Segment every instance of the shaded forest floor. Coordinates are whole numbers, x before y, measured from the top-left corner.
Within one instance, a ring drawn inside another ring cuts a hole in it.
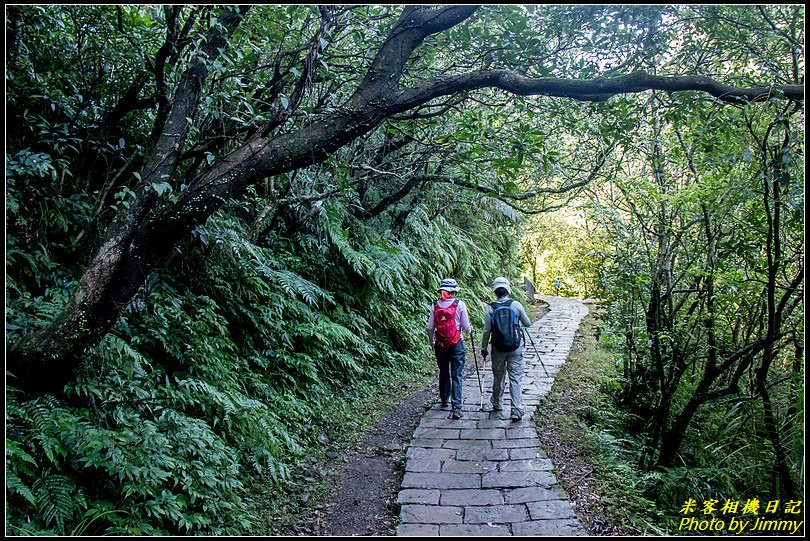
[[[553,387],[533,416],[542,447],[554,464],[556,477],[567,493],[583,526],[594,536],[675,535],[665,527],[667,515],[642,493],[635,464],[628,462],[626,453],[618,453],[617,434],[624,435],[624,429],[615,413],[614,394],[619,385],[615,350],[600,339],[602,310],[600,304],[586,302],[590,313],[582,320],[566,361],[556,375]]]

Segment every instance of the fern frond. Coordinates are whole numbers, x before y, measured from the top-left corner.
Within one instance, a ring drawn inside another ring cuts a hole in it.
[[[76,508],[74,501],[76,494],[77,488],[73,480],[69,476],[47,472],[35,482],[33,488],[37,508],[47,525],[55,525],[59,531],[64,531],[66,521],[72,517]]]
[[[14,472],[7,469],[6,474],[6,488],[12,493],[16,493],[20,495],[31,504],[36,504],[36,498],[33,492]]]
[[[310,305],[317,305],[319,299],[334,305],[336,300],[328,293],[317,285],[294,272],[286,270],[276,270],[278,271],[267,270],[267,275],[275,278],[281,284],[283,289],[290,295],[300,295]]]
[[[508,221],[517,222],[520,220],[520,216],[517,211],[502,200],[486,196],[480,198],[480,204],[483,211],[486,212],[486,217],[488,222],[496,222],[498,217],[506,218]],[[496,217],[493,213],[497,213]]]

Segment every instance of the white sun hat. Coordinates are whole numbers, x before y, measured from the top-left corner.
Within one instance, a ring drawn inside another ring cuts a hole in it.
[[[439,290],[445,290],[451,292],[459,292],[460,290],[455,279],[450,278],[446,278],[441,281],[440,287],[439,285]]]
[[[493,292],[500,288],[504,288],[509,293],[511,293],[511,287],[509,282],[506,278],[502,277],[497,277],[494,281],[492,286]]]

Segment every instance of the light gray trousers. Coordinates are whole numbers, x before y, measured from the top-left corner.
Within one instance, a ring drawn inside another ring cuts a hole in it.
[[[521,417],[524,413],[522,399],[522,381],[524,373],[523,366],[523,351],[521,346],[517,350],[510,352],[499,352],[493,349],[491,352],[491,363],[493,374],[493,386],[491,400],[492,405],[496,407],[502,407],[503,395],[505,388],[507,372],[509,379],[509,391],[512,411],[517,411]]]

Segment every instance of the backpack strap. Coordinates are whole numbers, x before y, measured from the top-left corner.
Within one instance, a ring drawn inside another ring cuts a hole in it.
[[[494,319],[494,313],[498,308],[509,307],[511,308],[512,303],[514,302],[512,298],[502,303],[495,301],[488,304],[492,309],[491,319],[495,320]]]

